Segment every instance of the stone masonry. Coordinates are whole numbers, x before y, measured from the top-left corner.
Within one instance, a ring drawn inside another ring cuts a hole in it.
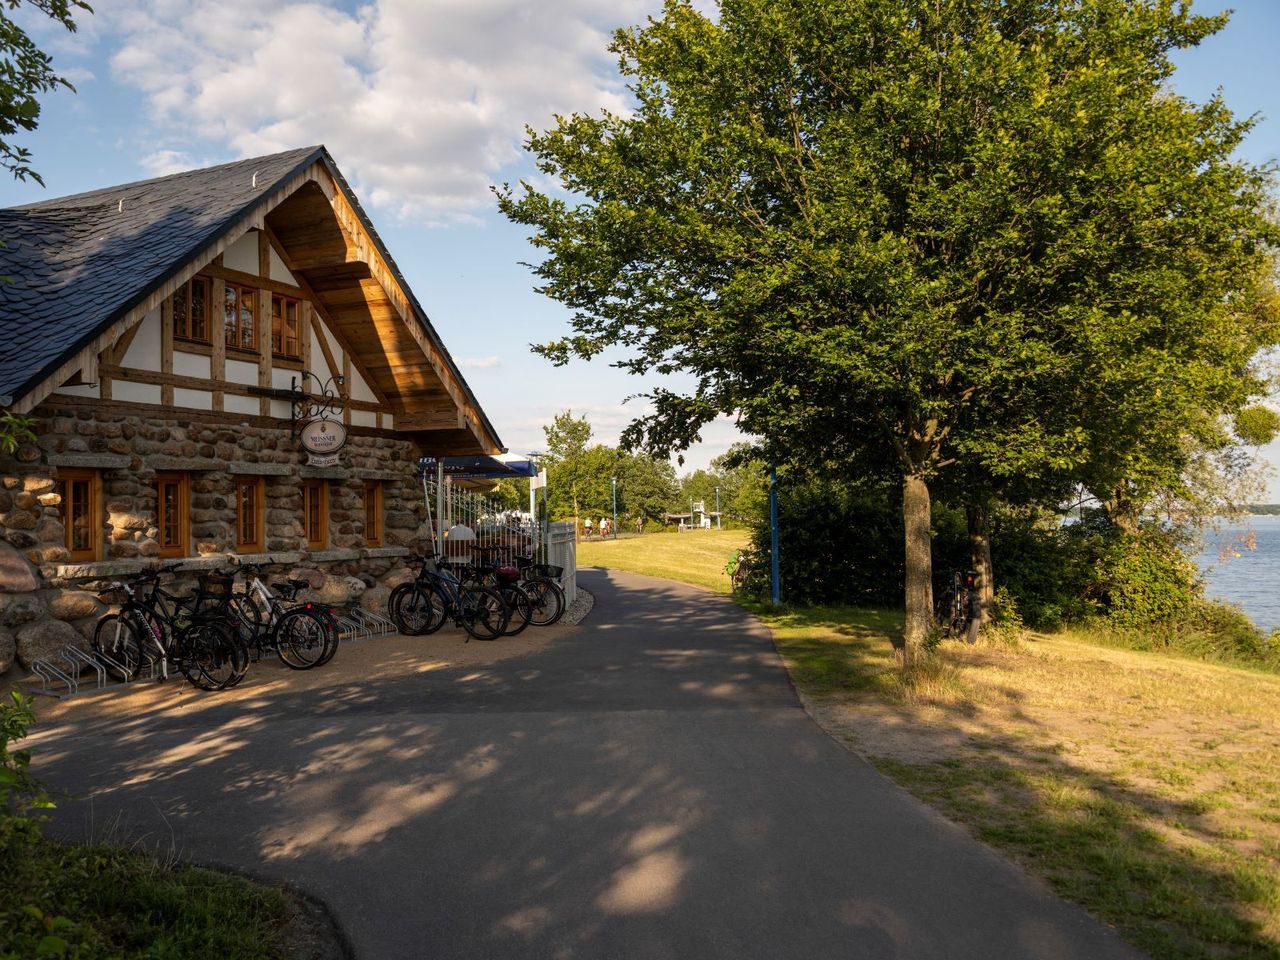
[[[415,471],[422,452],[413,442],[384,432],[352,429],[338,467],[319,469],[308,467],[287,426],[232,424],[222,415],[187,412],[180,418],[162,409],[136,415],[100,415],[92,404],[61,402],[55,397],[35,411],[37,440],[0,459],[0,674],[16,659],[23,663],[71,644],[85,645],[99,616],[108,609],[96,597],[107,582],[161,562],[155,481],[158,473],[184,473],[188,476],[191,569],[223,568],[234,549],[235,511],[233,476],[262,476],[266,553],[246,559],[277,564],[278,576],[302,577],[312,584],[311,598],[330,604],[356,603],[383,612],[389,587],[405,578],[405,558],[413,545],[431,539]],[[65,544],[58,482],[60,469],[97,470],[102,490],[101,561],[72,565]],[[328,482],[328,546],[323,551],[307,551],[303,527],[301,482],[314,478]],[[370,548],[365,543],[364,484],[372,479],[382,483],[383,525],[380,547]]]

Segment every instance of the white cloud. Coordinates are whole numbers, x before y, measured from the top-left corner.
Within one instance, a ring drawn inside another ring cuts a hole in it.
[[[286,0],[104,0],[98,7],[98,24],[119,39],[111,64],[117,76],[145,94],[159,145],[151,163],[165,152],[250,156],[324,142],[365,201],[403,217],[437,222],[465,218],[492,206],[488,185],[520,171],[524,125],[549,126],[553,112],[624,110],[627,97],[607,45],[612,28],[638,23],[658,6],[655,0],[562,0],[554,6],[519,0],[375,0],[352,13],[321,3]]]
[[[494,355],[492,356],[473,358],[465,358],[460,361],[460,366],[464,369],[490,369],[500,367],[502,362],[499,356]]]

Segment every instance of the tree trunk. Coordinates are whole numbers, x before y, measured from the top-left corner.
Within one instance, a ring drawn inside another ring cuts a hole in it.
[[[967,504],[966,514],[972,569],[978,573],[977,589],[976,632],[991,620],[994,602],[994,581],[989,532],[989,505],[985,502]]]
[[[923,477],[917,474],[904,477],[903,510],[905,534],[905,554],[906,576],[904,644],[898,655],[904,667],[914,660],[930,632],[935,629],[933,613],[931,538],[931,501],[928,487]]]

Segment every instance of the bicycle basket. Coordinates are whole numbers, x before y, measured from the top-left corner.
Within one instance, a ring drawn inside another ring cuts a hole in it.
[[[219,573],[202,574],[197,579],[196,606],[198,610],[207,606],[224,604],[231,598],[234,579],[231,575]]]

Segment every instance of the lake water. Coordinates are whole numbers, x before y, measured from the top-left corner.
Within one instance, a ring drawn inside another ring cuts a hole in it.
[[[1238,603],[1253,621],[1266,631],[1280,626],[1280,516],[1253,516],[1243,522],[1224,527],[1219,531],[1207,531],[1205,548],[1196,559],[1205,574],[1207,596]]]

